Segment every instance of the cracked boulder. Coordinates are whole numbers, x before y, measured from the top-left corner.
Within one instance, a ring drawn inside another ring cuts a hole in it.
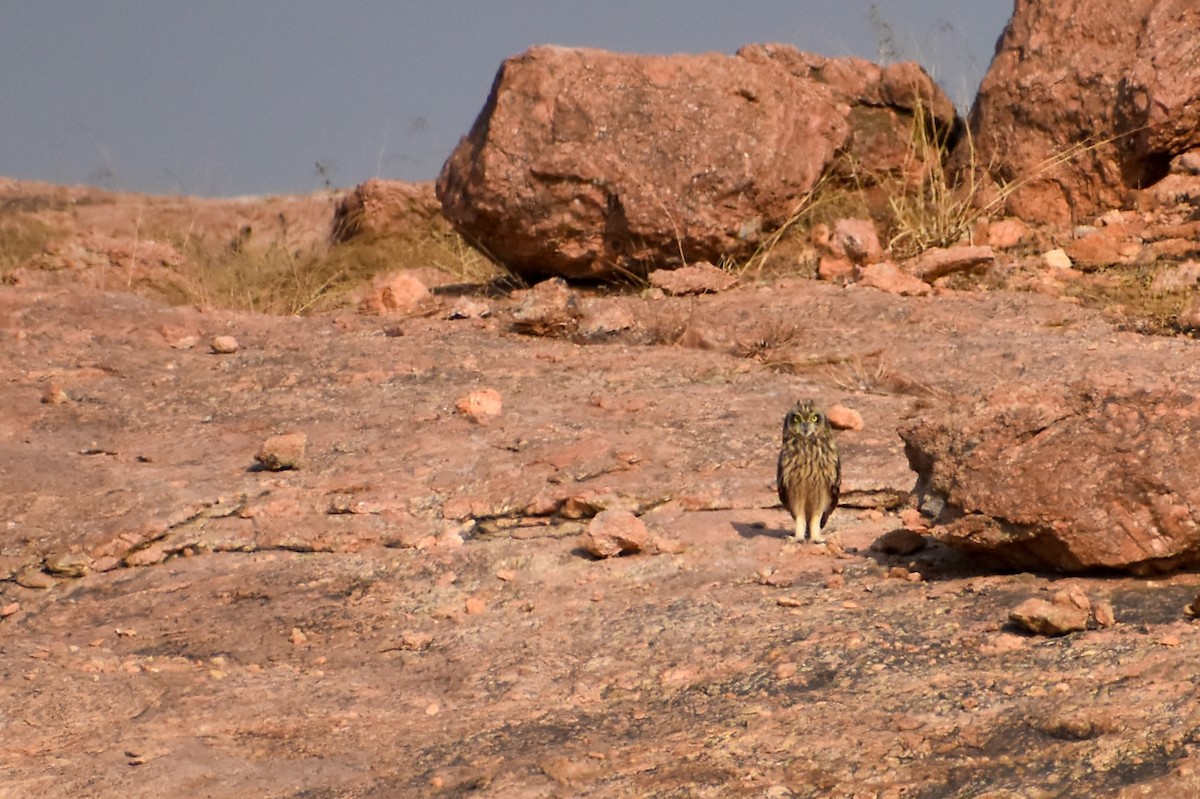
[[[983,402],[944,413],[930,414],[901,430],[907,457],[918,477],[916,490],[923,510],[936,517],[931,534],[952,547],[1020,568],[1071,571],[1113,568],[1147,573],[1200,562],[1200,447],[1200,398],[1170,388],[1114,389],[1078,386],[1002,387]]]
[[[771,232],[781,226],[843,152],[867,171],[904,171],[914,115],[920,112],[938,128],[950,132],[959,123],[951,102],[921,68],[912,62],[880,67],[860,59],[830,59],[778,45],[752,45],[731,56],[716,53],[664,56],[625,55],[599,50],[542,46],[505,60],[475,124],[446,162],[436,186],[444,215],[458,231],[519,275],[611,279],[647,274],[648,270],[753,253]]]

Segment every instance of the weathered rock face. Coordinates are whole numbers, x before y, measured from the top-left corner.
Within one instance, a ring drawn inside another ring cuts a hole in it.
[[[606,278],[661,267],[752,252],[764,234],[784,222],[841,151],[890,169],[900,168],[915,106],[951,126],[955,119],[951,104],[919,67],[902,64],[884,69],[856,59],[826,59],[776,45],[746,47],[736,55],[634,56],[595,50],[538,47],[504,62],[477,122],[445,164],[436,189],[445,215],[460,232],[519,274]]]
[[[1119,206],[1132,190],[1149,186],[1165,176],[1172,157],[1200,145],[1200,41],[1194,33],[1200,26],[1200,10],[1192,0],[1064,0],[1052,3],[1017,0],[1014,15],[998,44],[996,55],[983,82],[970,119],[977,163],[988,168],[999,181],[1024,183],[1007,199],[1010,212],[1027,219],[1058,223],[1086,221],[1103,209]],[[1074,149],[1073,157],[1052,168],[1049,162]]]
[[[910,465],[918,474],[917,490],[925,510],[939,514],[932,534],[956,548],[990,555],[1015,566],[1069,571],[1096,568],[1151,570],[1200,561],[1200,486],[1194,478],[1200,469],[1200,399],[1177,392],[1116,393],[1093,388],[1002,388],[979,406],[920,421],[901,431]]]

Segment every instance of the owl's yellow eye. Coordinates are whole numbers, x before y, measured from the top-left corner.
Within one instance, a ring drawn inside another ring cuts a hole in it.
[[[809,420],[812,423],[816,423],[820,420],[819,414],[813,413],[815,414],[810,415]]]

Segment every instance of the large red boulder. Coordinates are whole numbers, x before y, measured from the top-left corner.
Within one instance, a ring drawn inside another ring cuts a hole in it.
[[[856,59],[826,59],[780,45],[746,47],[735,56],[716,54],[661,56],[626,55],[597,50],[537,47],[508,60],[501,66],[484,109],[443,168],[436,187],[445,215],[459,231],[518,274],[608,278],[694,261],[719,262],[723,257],[753,252],[765,235],[785,222],[839,154],[851,149],[861,158],[887,151],[887,167],[899,167],[915,106],[942,115],[947,126],[955,122],[952,105],[918,66],[904,65],[884,69]]]
[[[1172,388],[1128,390],[1087,386],[1008,386],[997,389],[986,401],[918,419],[900,432],[911,467],[918,473],[917,490],[923,509],[938,518],[931,534],[949,545],[1021,568],[1075,571],[1102,568],[1154,570],[1200,562],[1200,440],[1200,398]]]
[[[1200,7],[1192,0],[1016,0],[1014,14],[997,46],[995,57],[982,83],[970,119],[972,152],[963,144],[958,155],[991,172],[997,182],[1017,187],[1006,202],[1009,212],[1029,220],[1054,223],[1090,222],[1101,211],[1127,203],[1132,191],[1152,185],[1166,175],[1171,158],[1200,145]]]

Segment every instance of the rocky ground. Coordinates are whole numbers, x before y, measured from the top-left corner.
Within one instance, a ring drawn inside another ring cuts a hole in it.
[[[1200,713],[1195,702],[1200,637],[1183,611],[1200,589],[1200,575],[1016,574],[934,544],[902,556],[878,550],[880,536],[921,523],[906,511],[914,479],[896,431],[910,419],[944,413],[1005,383],[1172,376],[1174,386],[1197,385],[1195,341],[1120,332],[1094,312],[1045,296],[997,291],[907,297],[792,278],[695,298],[583,292],[578,327],[514,333],[513,319],[529,319],[529,296],[486,297],[443,288],[414,315],[381,318],[346,312],[299,319],[165,305],[132,294],[66,285],[60,276],[0,288],[0,508],[0,797],[116,796],[307,797],[482,796],[1194,797],[1200,789]],[[792,543],[772,485],[779,424],[790,403],[805,395],[861,413],[863,429],[841,431],[844,505],[832,517],[835,545],[828,550]],[[1116,623],[1058,637],[1029,636],[1008,623],[1017,604],[1068,588],[1111,606]],[[579,546],[590,517],[603,508],[635,510],[651,538],[641,553],[596,560]],[[254,459],[269,436],[304,434],[300,468],[271,472]],[[213,353],[215,336],[236,338],[236,352]]]

